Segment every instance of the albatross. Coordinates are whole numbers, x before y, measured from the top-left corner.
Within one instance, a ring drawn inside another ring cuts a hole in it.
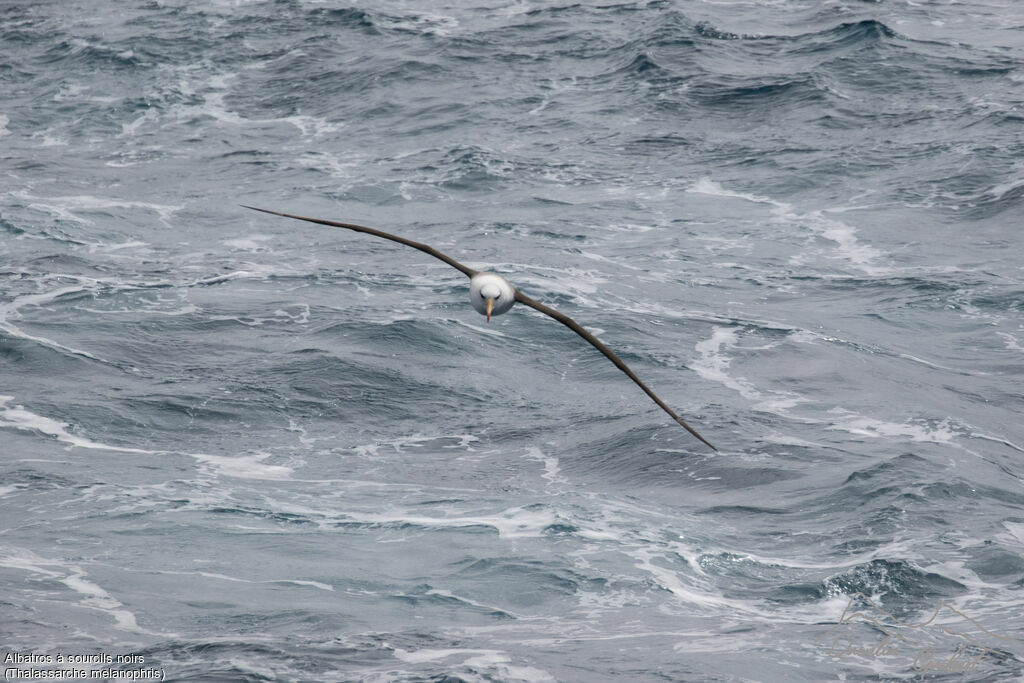
[[[470,300],[474,310],[486,316],[488,323],[491,317],[507,313],[517,301],[552,318],[569,328],[597,349],[634,382],[663,410],[690,433],[713,450],[718,449],[681,418],[666,404],[610,349],[593,335],[568,316],[529,297],[516,288],[506,279],[498,274],[480,271],[470,268],[428,245],[376,229],[356,224],[308,217],[245,205],[241,207],[265,213],[327,226],[341,228],[371,235],[409,246],[428,254],[448,264],[470,278]]]

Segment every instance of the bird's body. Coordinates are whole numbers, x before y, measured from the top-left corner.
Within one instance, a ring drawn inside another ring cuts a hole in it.
[[[329,226],[343,228],[376,236],[415,248],[443,261],[470,277],[470,301],[476,311],[487,317],[489,323],[491,316],[500,315],[510,310],[517,301],[551,317],[571,329],[603,354],[633,381],[660,407],[689,432],[712,449],[717,449],[669,408],[652,390],[647,387],[618,356],[599,340],[568,316],[534,300],[516,289],[510,282],[500,275],[475,270],[425,244],[375,229],[355,224],[306,217],[243,205],[247,208],[266,213]]]
[[[501,315],[511,309],[515,302],[516,289],[504,277],[491,273],[481,272],[471,276],[470,295],[470,301],[476,311],[487,316],[488,322],[491,316]]]

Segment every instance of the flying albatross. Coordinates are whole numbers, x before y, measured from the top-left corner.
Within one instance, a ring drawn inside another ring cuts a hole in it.
[[[712,449],[718,451],[715,447],[675,413],[613,352],[599,340],[568,316],[525,295],[500,275],[474,270],[428,245],[375,229],[355,224],[307,217],[244,205],[242,207],[270,214],[328,226],[347,229],[376,236],[415,248],[444,262],[470,277],[470,300],[475,310],[486,316],[489,323],[492,315],[500,315],[511,309],[515,302],[519,302],[537,310],[568,327],[596,348],[643,390],[650,398],[687,431]]]

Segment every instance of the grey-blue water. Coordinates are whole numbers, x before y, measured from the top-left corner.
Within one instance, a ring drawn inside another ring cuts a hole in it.
[[[1013,0],[812,0],[594,3],[451,0],[447,3],[218,0],[52,0],[0,3],[0,649],[7,681],[54,673],[196,681],[635,681],[1020,680],[1024,673],[1024,4]],[[715,454],[680,428],[604,357],[563,326],[522,305],[488,324],[468,304],[468,279],[430,256],[384,240],[244,210],[241,203],[378,227],[431,244],[474,268],[490,268],[592,330],[721,451]]]

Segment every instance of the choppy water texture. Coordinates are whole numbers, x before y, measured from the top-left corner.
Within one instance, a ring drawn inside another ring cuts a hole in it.
[[[173,681],[504,680],[1018,680],[1024,673],[1024,432],[1023,428],[1024,4],[1014,0],[545,3],[541,2],[52,1],[0,3],[0,273],[0,440],[0,644],[6,653],[139,655],[114,669],[154,668]],[[382,240],[245,211],[239,203],[369,224],[432,244],[475,268],[491,268],[592,329],[722,451],[715,455],[674,424],[609,362],[555,322],[521,306],[488,325],[468,306],[466,278],[426,255]]]

